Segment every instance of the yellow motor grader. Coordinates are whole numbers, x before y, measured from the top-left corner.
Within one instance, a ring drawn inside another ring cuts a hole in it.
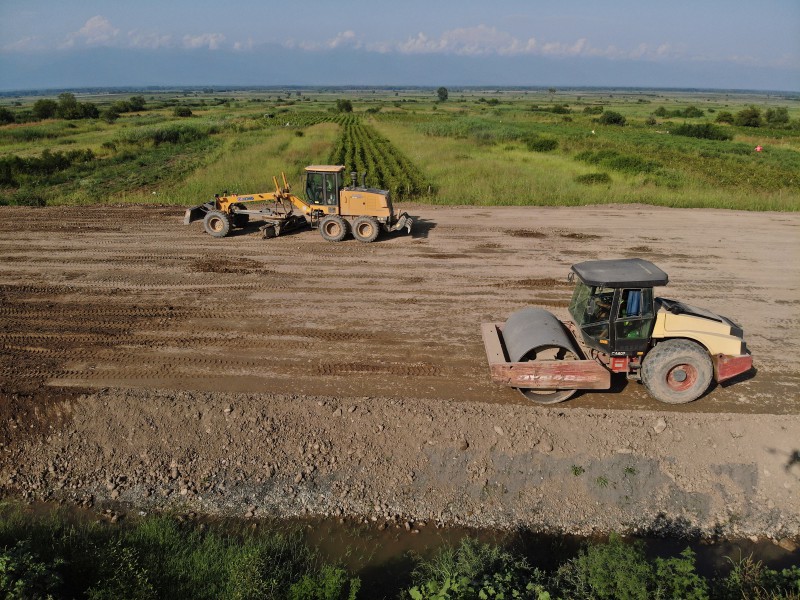
[[[264,237],[275,237],[287,231],[308,225],[317,228],[326,241],[339,242],[351,233],[356,240],[366,243],[376,241],[381,231],[390,232],[406,229],[409,234],[414,221],[405,213],[394,212],[388,191],[364,186],[365,174],[362,174],[362,186],[357,186],[357,172],[351,172],[352,184],[345,187],[343,180],[345,166],[340,165],[313,165],[305,168],[305,198],[292,194],[284,173],[282,176],[282,188],[274,176],[275,192],[240,195],[230,194],[217,195],[209,202],[188,208],[185,213],[184,225],[202,219],[205,231],[213,237],[226,237],[233,227],[245,227],[252,216],[265,222],[261,227]]]
[[[653,296],[653,287],[667,285],[668,275],[650,261],[635,258],[581,262],[571,267],[570,280],[578,279],[569,305],[570,321],[562,321],[546,310],[531,307],[512,313],[504,323],[483,323],[482,335],[493,381],[516,388],[529,400],[545,404],[564,401],[581,389],[610,389],[612,373],[621,373],[644,384],[651,396],[660,401],[673,404],[691,402],[704,394],[713,379],[720,383],[752,369],[752,357],[743,338],[743,330],[728,318],[678,301]]]

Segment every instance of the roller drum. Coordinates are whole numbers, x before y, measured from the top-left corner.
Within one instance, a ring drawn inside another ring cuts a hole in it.
[[[571,336],[560,321],[551,313],[543,309],[533,308],[525,308],[510,315],[503,328],[503,338],[510,362],[522,362],[535,359],[537,349],[544,348],[560,348],[570,352],[577,358],[581,356],[580,352]]]

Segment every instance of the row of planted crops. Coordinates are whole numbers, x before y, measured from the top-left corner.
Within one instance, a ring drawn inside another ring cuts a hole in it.
[[[322,113],[298,113],[268,118],[268,124],[279,127],[304,128],[323,122],[335,122],[340,126],[341,131],[328,157],[328,163],[345,165],[347,174],[353,171],[366,174],[366,186],[390,191],[393,197],[399,200],[409,200],[434,192],[433,187],[419,168],[387,139],[383,137],[372,127],[364,122],[360,116],[349,113],[335,115]]]

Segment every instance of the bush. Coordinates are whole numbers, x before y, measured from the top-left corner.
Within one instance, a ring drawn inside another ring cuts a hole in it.
[[[654,161],[649,161],[636,155],[623,154],[613,150],[600,150],[598,151],[585,151],[576,155],[575,159],[585,162],[606,167],[615,170],[632,174],[645,173],[650,173],[662,165]]]
[[[541,570],[531,568],[524,557],[517,556],[499,547],[481,543],[466,537],[457,548],[444,548],[431,559],[419,561],[412,575],[414,586],[407,591],[412,600],[474,599],[483,598],[547,598],[544,586],[545,576]]]
[[[578,183],[587,185],[606,184],[611,183],[611,177],[607,173],[601,172],[594,172],[576,176],[574,180]]]
[[[755,600],[796,600],[800,595],[800,567],[796,566],[780,571],[767,568],[759,561],[755,561],[751,557],[741,558],[738,562],[733,562],[733,568],[726,578],[716,580],[713,585],[714,597],[726,600],[737,600],[743,598]]]
[[[103,118],[106,122],[110,124],[115,122],[119,118],[120,114],[118,110],[117,110],[112,106],[103,113]]]
[[[14,123],[16,119],[14,113],[10,110],[4,107],[0,107],[0,125],[5,124]]]
[[[785,107],[779,107],[775,108],[768,108],[765,112],[764,116],[767,123],[772,126],[780,126],[788,124],[790,120],[789,118],[788,109]]]
[[[52,599],[57,594],[62,582],[58,569],[63,565],[63,561],[59,560],[54,562],[42,561],[32,553],[29,541],[19,541],[13,547],[0,550],[0,591],[7,600]]]
[[[325,565],[316,575],[305,574],[301,580],[290,587],[288,594],[289,600],[356,600],[361,581],[357,578],[350,578],[345,570]]]
[[[606,125],[616,125],[621,126],[625,125],[626,121],[625,117],[619,113],[612,111],[606,111],[601,115],[599,119],[599,123]]]
[[[683,109],[668,110],[662,106],[656,109],[653,114],[656,116],[664,118],[669,117],[676,118],[698,118],[704,116],[704,111],[694,106],[691,105]]]
[[[65,92],[58,96],[58,103],[55,116],[68,120],[75,120],[87,118],[97,118],[99,115],[99,109],[92,103],[78,103],[74,94]]]
[[[526,146],[529,151],[546,152],[554,150],[558,147],[558,142],[556,139],[541,137],[533,137],[526,140]]]
[[[690,106],[681,111],[680,110],[681,114],[675,116],[681,116],[685,118],[698,118],[704,116],[704,111],[694,106]]]
[[[702,139],[719,140],[731,140],[733,135],[709,123],[702,124],[684,124],[673,127],[670,131],[671,134]]]
[[[28,189],[20,189],[11,194],[8,202],[10,205],[34,207],[43,207],[47,205],[47,201],[46,198],[36,191]]]
[[[732,113],[727,111],[720,111],[717,115],[715,120],[717,123],[721,123],[734,124],[734,117]]]
[[[336,112],[343,113],[349,113],[353,111],[353,106],[351,101],[347,99],[339,99],[336,103]]]
[[[186,106],[176,106],[173,111],[174,116],[179,117],[191,117],[193,114],[190,108]]]
[[[594,598],[598,600],[624,598],[646,600],[650,598],[681,598],[687,600],[703,600],[709,597],[706,583],[695,571],[694,553],[688,548],[675,558],[657,559],[652,563],[646,559],[643,542],[625,543],[618,535],[612,535],[606,544],[593,545],[582,551],[580,555],[560,567],[557,574],[558,585],[567,597]]]
[[[760,110],[756,106],[751,106],[738,112],[734,117],[734,124],[746,127],[759,127],[763,124]]]
[[[56,115],[58,108],[58,104],[55,100],[49,99],[39,99],[34,104],[32,110],[34,116],[39,119],[47,119],[52,118]]]
[[[96,157],[90,149],[84,150],[73,150],[67,152],[44,150],[39,157],[21,157],[12,155],[0,158],[0,185],[19,187],[22,181],[28,176],[48,176],[60,171],[64,171],[74,164],[89,163]]]
[[[601,114],[605,111],[603,106],[586,106],[583,110],[584,114],[594,115]]]

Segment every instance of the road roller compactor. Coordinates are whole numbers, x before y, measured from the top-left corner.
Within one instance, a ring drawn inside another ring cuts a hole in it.
[[[667,285],[668,275],[649,261],[636,258],[582,262],[572,266],[568,279],[576,283],[569,307],[571,321],[562,321],[546,310],[530,307],[511,314],[505,323],[482,323],[482,335],[493,381],[516,388],[528,399],[544,405],[568,400],[577,390],[604,390],[611,388],[611,373],[619,373],[642,383],[654,399],[671,404],[689,403],[705,393],[712,381],[721,382],[752,370],[752,358],[744,342],[742,329],[729,319],[678,301],[653,296],[653,287]]]
[[[365,187],[365,174],[362,174],[362,186],[357,186],[357,173],[351,173],[352,186],[345,186],[343,180],[345,167],[341,165],[313,165],[305,168],[305,194],[302,198],[293,194],[284,174],[282,174],[283,187],[274,176],[275,192],[248,194],[229,194],[217,195],[209,202],[188,208],[183,221],[186,225],[202,219],[205,231],[213,237],[225,237],[236,227],[246,227],[252,218],[263,221],[261,228],[265,238],[275,237],[291,230],[309,225],[317,228],[324,239],[333,242],[339,242],[351,233],[356,240],[366,243],[375,241],[382,231],[391,232],[405,229],[410,233],[414,221],[406,214],[393,211],[389,191]]]

